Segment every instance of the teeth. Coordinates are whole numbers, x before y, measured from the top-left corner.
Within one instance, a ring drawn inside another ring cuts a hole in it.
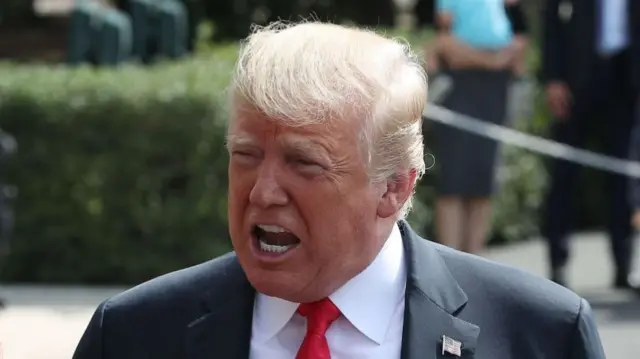
[[[261,250],[266,252],[279,253],[283,253],[295,246],[296,245],[274,245],[268,244],[262,241],[263,240],[258,240],[259,244]]]
[[[262,230],[266,232],[275,233],[284,233],[288,232],[287,230],[281,227],[274,225],[258,225],[258,227]]]

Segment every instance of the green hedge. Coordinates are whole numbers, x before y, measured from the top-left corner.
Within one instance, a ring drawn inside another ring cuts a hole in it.
[[[15,204],[16,225],[12,251],[3,268],[4,280],[70,282],[136,282],[184,265],[204,260],[229,248],[226,232],[226,156],[224,146],[224,115],[218,95],[224,91],[233,58],[218,60],[202,59],[148,69],[131,67],[114,72],[106,70],[0,66],[0,114],[2,128],[17,137],[20,149],[9,170],[10,181],[19,187],[19,195]]]
[[[157,275],[211,258],[230,248],[226,226],[227,156],[224,146],[225,107],[223,99],[237,48],[231,46],[184,62],[158,65],[151,68],[127,67],[116,70],[74,69],[0,64],[0,126],[17,138],[20,148],[9,169],[11,183],[19,186],[19,195],[15,203],[16,225],[11,254],[3,265],[2,280],[23,282],[136,283]],[[509,148],[501,176],[506,179],[497,200],[494,239],[524,239],[535,232],[537,211],[544,179],[537,158]],[[428,173],[418,192],[418,200],[410,220],[423,232],[429,232],[433,194],[429,184],[433,176]]]

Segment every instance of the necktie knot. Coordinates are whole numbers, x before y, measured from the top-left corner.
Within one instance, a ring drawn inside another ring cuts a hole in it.
[[[295,359],[331,359],[329,347],[325,335],[328,328],[340,315],[340,311],[327,297],[319,301],[310,303],[303,303],[298,308],[298,313],[307,318],[307,332],[300,348]]]
[[[307,332],[324,336],[324,335],[329,327],[340,315],[340,311],[330,299],[326,298],[315,302],[299,304],[298,313],[307,318]]]

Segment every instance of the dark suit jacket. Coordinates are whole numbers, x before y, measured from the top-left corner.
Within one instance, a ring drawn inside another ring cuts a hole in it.
[[[562,81],[568,84],[574,93],[579,93],[591,84],[595,71],[594,66],[597,59],[596,41],[598,21],[597,2],[607,0],[545,0],[545,4],[542,17],[543,21],[542,68],[542,82],[557,81]],[[631,48],[634,66],[632,80],[636,90],[640,92],[640,0],[627,0],[631,42]]]
[[[635,125],[632,131],[631,136],[630,143],[629,160],[637,162],[640,162],[640,99],[639,99],[637,108]],[[629,200],[631,208],[635,211],[640,210],[640,178],[635,178],[631,177],[629,180]]]
[[[406,253],[408,273],[403,340],[401,354],[403,359],[425,359],[444,358],[441,349],[443,334],[462,343],[462,359],[605,359],[590,307],[587,302],[568,290],[542,278],[435,244],[417,236],[405,222],[399,222]],[[225,359],[248,358],[255,293],[233,253],[203,264],[159,277],[107,300],[99,306],[77,348],[73,359]]]

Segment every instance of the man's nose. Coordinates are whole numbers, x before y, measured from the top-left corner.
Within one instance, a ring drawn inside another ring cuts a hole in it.
[[[280,185],[276,174],[278,170],[274,165],[263,163],[260,169],[254,186],[250,194],[250,202],[264,208],[275,205],[286,205],[288,202],[288,195]]]

